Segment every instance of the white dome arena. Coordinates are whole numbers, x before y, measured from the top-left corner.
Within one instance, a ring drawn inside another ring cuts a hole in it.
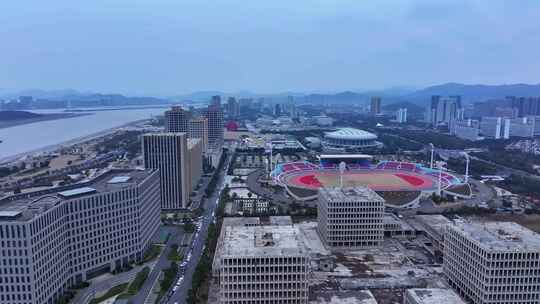
[[[324,139],[324,143],[326,147],[331,148],[354,149],[352,150],[367,148],[372,148],[380,146],[380,143],[376,141],[377,135],[366,131],[353,128],[343,128],[336,131],[330,132],[325,133]]]

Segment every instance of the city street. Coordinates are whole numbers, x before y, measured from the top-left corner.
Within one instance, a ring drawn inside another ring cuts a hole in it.
[[[183,273],[184,278],[180,287],[169,297],[164,299],[161,303],[168,303],[172,304],[179,303],[186,303],[188,292],[192,284],[192,277],[196,267],[202,254],[207,236],[209,224],[214,220],[215,212],[221,191],[224,186],[224,176],[228,169],[230,159],[230,155],[228,155],[225,164],[224,169],[218,172],[219,176],[216,189],[212,194],[205,202],[203,216],[201,222],[201,229],[194,239],[192,245],[192,257],[185,267],[184,274]]]

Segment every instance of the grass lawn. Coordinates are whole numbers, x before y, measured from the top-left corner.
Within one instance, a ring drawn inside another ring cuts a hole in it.
[[[153,260],[158,257],[162,249],[160,246],[156,245],[151,245],[151,247],[146,251],[144,256],[143,259],[143,263],[145,263]]]
[[[103,296],[96,298],[95,298],[89,303],[92,304],[96,304],[106,300],[114,296],[118,295],[122,293],[127,289],[128,285],[128,283],[123,283],[125,284],[118,285],[113,287],[106,292]]]

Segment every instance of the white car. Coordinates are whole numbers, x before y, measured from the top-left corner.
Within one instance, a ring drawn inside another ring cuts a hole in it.
[[[173,290],[174,293],[178,288],[178,286],[174,286],[172,290]]]

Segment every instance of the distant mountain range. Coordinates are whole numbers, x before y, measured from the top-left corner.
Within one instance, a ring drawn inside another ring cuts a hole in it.
[[[19,91],[0,89],[0,99],[11,99],[21,96],[33,96],[36,100],[63,101],[70,101],[75,104],[87,106],[92,105],[125,105],[148,104],[164,104],[174,102],[208,102],[214,94],[222,96],[225,102],[227,96],[234,96],[238,98],[254,98],[263,97],[276,102],[285,102],[288,96],[294,96],[295,101],[299,103],[327,104],[338,103],[342,104],[353,103],[367,103],[373,95],[382,97],[384,105],[407,102],[422,107],[428,105],[432,95],[461,95],[463,101],[468,103],[490,99],[499,99],[508,96],[540,96],[540,84],[477,85],[473,85],[457,83],[448,83],[419,89],[408,87],[395,87],[382,90],[359,91],[349,91],[330,93],[316,93],[284,92],[272,94],[261,94],[248,91],[229,92],[215,91],[200,91],[166,98],[144,97],[131,97],[118,94],[102,94],[87,92],[82,92],[71,89],[46,91],[38,89]]]

